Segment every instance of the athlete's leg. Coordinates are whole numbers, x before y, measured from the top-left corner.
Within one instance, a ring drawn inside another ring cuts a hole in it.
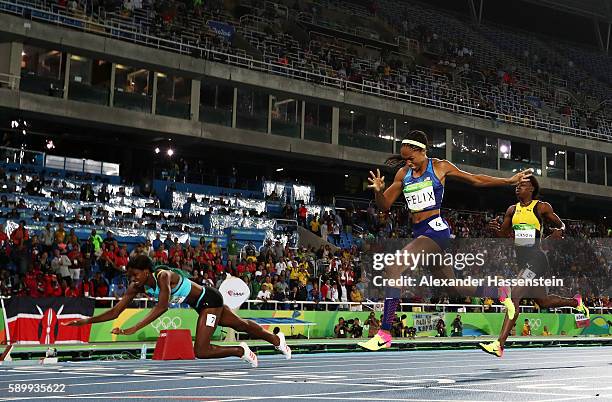
[[[239,346],[218,346],[210,344],[211,338],[217,326],[222,320],[225,306],[215,308],[205,308],[200,311],[196,331],[196,338],[194,344],[194,350],[196,357],[200,359],[221,358],[232,356],[243,357],[245,350]]]
[[[498,341],[502,349],[513,328],[514,328],[518,319],[519,314],[517,312],[512,319],[509,319],[507,315],[505,315],[504,322],[502,326],[502,329],[499,336]],[[512,299],[515,309],[515,311],[519,311],[520,298],[518,299]]]
[[[396,313],[399,306],[401,289],[398,287],[387,287],[385,290],[385,298],[383,314],[383,319],[380,329],[376,335],[366,342],[360,342],[358,345],[368,350],[379,350],[383,348],[387,348],[391,346],[391,328],[396,317]],[[403,248],[401,252],[405,251],[409,254],[441,253],[441,248],[435,241],[428,237],[424,236],[419,236]],[[402,265],[394,265],[385,268],[385,275],[387,278],[394,279],[400,278],[403,273],[412,268]]]
[[[280,337],[266,330],[252,320],[246,320],[238,316],[230,309],[226,306],[222,306],[223,311],[220,320],[220,325],[232,328],[237,331],[247,333],[253,338],[265,340],[275,346],[279,346],[280,342]]]
[[[518,313],[515,313],[512,319],[506,314],[504,314],[504,320],[502,325],[502,329],[499,336],[498,340],[490,343],[479,343],[479,347],[484,351],[495,356],[499,357],[503,356],[504,349],[504,345],[509,335],[516,324],[518,317]],[[511,299],[513,304],[517,312],[519,308],[520,299]]]
[[[291,359],[292,353],[291,348],[287,345],[284,334],[279,331],[275,334],[266,330],[252,320],[245,320],[237,315],[230,309],[226,306],[223,307],[223,313],[220,321],[220,325],[232,328],[237,331],[247,333],[253,338],[265,340],[275,346],[277,350],[284,354],[287,359]]]

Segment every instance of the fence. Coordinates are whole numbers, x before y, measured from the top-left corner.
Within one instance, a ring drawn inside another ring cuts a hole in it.
[[[260,309],[264,307],[270,310],[308,310],[331,311],[343,310],[350,311],[383,311],[384,303],[371,301],[361,302],[337,302],[323,301],[319,302],[309,301],[281,301],[271,300],[267,301],[257,300],[247,300],[240,308],[249,310]],[[400,303],[399,312],[477,312],[481,313],[490,312],[503,312],[505,307],[501,305],[494,304],[489,307],[478,304],[443,304],[421,303]],[[157,302],[151,298],[134,298],[131,307],[147,308]],[[95,297],[98,306],[112,307],[121,299],[112,297]],[[612,312],[612,308],[598,306],[600,307],[589,307],[592,313],[604,314]],[[534,306],[525,305],[519,307],[520,313],[539,312]],[[572,313],[573,309],[568,307],[553,309],[549,310],[554,313]],[[171,308],[187,307],[187,305],[172,304]]]

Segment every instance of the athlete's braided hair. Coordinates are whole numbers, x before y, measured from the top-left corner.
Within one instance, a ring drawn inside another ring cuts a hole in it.
[[[429,148],[427,135],[423,131],[419,130],[411,130],[402,140],[409,140],[418,142],[423,144],[427,147],[425,149]],[[406,162],[401,156],[400,154],[395,154],[386,159],[385,165],[397,170],[398,170],[405,166]],[[415,150],[420,150],[424,148],[409,144],[402,144],[402,148],[403,146],[410,147]]]
[[[129,260],[126,269],[134,268],[133,269],[145,270],[149,270],[153,273],[159,270],[168,270],[176,273],[186,278],[191,278],[190,274],[182,269],[174,268],[162,265],[155,265],[153,261],[149,256],[145,255],[139,255]]]

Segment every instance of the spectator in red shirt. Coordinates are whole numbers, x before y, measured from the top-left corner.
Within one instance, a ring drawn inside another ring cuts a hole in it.
[[[163,243],[159,248],[159,249],[154,252],[154,257],[153,255],[154,262],[163,264],[167,264],[168,260],[168,256],[164,246]]]
[[[29,233],[27,229],[25,227],[25,220],[24,222],[23,220],[19,222],[19,226],[11,233],[11,239],[14,245],[17,246],[21,245],[23,242],[29,240]]]
[[[109,286],[105,278],[104,279],[99,271],[95,275],[94,279],[91,281],[93,286],[93,289],[95,297],[107,297],[108,295],[109,290]]]
[[[119,251],[118,255],[116,256],[114,261],[116,268],[122,271],[127,267],[128,261],[129,260],[126,248],[123,246]]]
[[[215,270],[219,273],[225,272],[225,266],[221,261],[221,257],[217,257],[217,259],[215,262]]]
[[[306,224],[307,210],[304,204],[301,204],[301,205],[298,210],[298,219],[299,223],[301,226],[306,227]]]
[[[57,279],[56,275],[48,275],[49,279],[46,284],[45,287],[45,296],[48,297],[59,297],[63,295],[64,293],[62,288],[57,280]]]
[[[5,232],[5,229],[4,224],[0,224],[0,247],[5,248],[3,247],[8,247],[8,244],[9,238]]]
[[[65,297],[80,297],[81,295],[79,290],[76,286],[74,282],[72,283],[71,283],[70,287],[66,288],[65,292],[64,293]]]

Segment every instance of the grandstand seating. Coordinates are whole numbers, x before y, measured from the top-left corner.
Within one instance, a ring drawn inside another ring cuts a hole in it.
[[[379,10],[369,10],[359,5],[338,1],[298,2],[298,9],[292,1],[265,2],[243,1],[240,6],[252,13],[235,17],[219,3],[206,1],[201,8],[178,2],[156,8],[127,10],[120,7],[82,11],[68,10],[50,2],[11,1],[71,16],[84,17],[111,27],[111,33],[129,40],[136,40],[138,35],[148,35],[186,45],[237,55],[234,59],[223,58],[220,53],[208,53],[209,57],[220,61],[233,62],[249,67],[252,60],[260,60],[278,66],[267,70],[273,73],[289,74],[298,79],[305,79],[298,71],[347,80],[347,88],[381,95],[391,90],[398,99],[413,101],[415,96],[431,100],[427,104],[448,109],[487,117],[506,116],[503,121],[562,132],[569,131],[578,135],[592,135],[605,140],[612,140],[612,121],[606,101],[610,96],[610,58],[558,43],[554,46],[512,30],[485,25],[477,29],[451,15],[417,3],[392,0],[380,0]],[[349,27],[338,15],[349,15],[352,21],[377,20],[397,36],[395,42],[377,48],[366,45],[366,40],[379,34]],[[236,28],[237,38],[230,43],[220,39],[208,25],[208,21],[220,21]],[[297,21],[308,34],[311,40],[306,44],[283,27],[286,20]],[[420,42],[421,54],[408,54],[399,47],[399,38],[411,36]],[[331,38],[326,33],[330,30],[348,33]],[[422,64],[415,69],[406,61],[420,59]],[[0,9],[20,13],[3,3]],[[597,99],[586,99],[582,94],[589,92]],[[568,106],[571,113],[559,113]],[[321,82],[338,86],[336,81]],[[170,41],[162,45],[171,49]],[[526,50],[531,57],[524,58]],[[181,52],[189,50],[179,46]],[[505,72],[510,78],[505,82]]]

